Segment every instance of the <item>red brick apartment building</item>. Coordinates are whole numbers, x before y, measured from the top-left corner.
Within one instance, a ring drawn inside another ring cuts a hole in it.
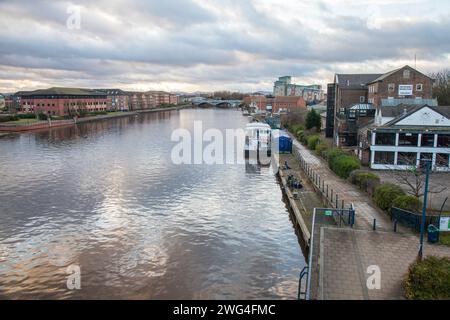
[[[262,111],[266,111],[268,106],[272,106],[272,112],[276,113],[280,111],[280,110],[293,111],[307,108],[306,103],[303,97],[295,96],[282,96],[270,97],[255,95],[257,96],[248,96],[243,99],[243,103],[248,106],[255,105],[258,109]]]
[[[413,99],[415,100],[432,99],[433,79],[408,66],[389,72],[368,83],[368,102],[372,104],[376,107],[395,104],[395,99]],[[391,104],[389,100],[393,101]]]
[[[31,91],[22,91],[15,94],[15,107],[18,112],[43,113],[50,115],[64,116],[69,115],[71,111],[75,111],[83,109],[89,112],[98,111],[107,111],[110,105],[110,101],[106,93],[88,89],[70,88],[53,88]]]
[[[143,110],[148,109],[155,108],[163,104],[171,104],[178,105],[178,98],[176,95],[161,91],[149,91],[147,92],[127,92],[130,101],[130,105],[132,110]]]
[[[108,110],[115,111],[129,111],[130,109],[130,98],[128,94],[122,90],[120,89],[95,89],[95,91],[102,92],[107,94],[108,102]]]
[[[357,144],[358,129],[373,120],[377,109],[387,107],[393,107],[401,104],[408,105],[419,105],[427,104],[431,106],[437,106],[437,101],[432,98],[433,79],[408,66],[403,67],[384,74],[335,74],[334,83],[328,85],[327,116],[327,125],[326,132],[328,137],[333,137],[334,144],[338,146],[351,147]]]

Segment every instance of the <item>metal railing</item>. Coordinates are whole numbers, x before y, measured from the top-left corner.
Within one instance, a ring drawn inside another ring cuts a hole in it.
[[[300,273],[299,277],[298,292],[298,300],[307,300],[308,277],[307,279],[307,277],[309,273],[309,267],[307,266],[305,266]],[[302,284],[304,281],[305,280],[306,280],[305,285],[303,290],[302,288]]]

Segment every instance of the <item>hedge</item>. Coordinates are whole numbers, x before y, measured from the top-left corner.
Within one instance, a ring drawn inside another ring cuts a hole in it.
[[[16,121],[20,119],[16,116],[12,116],[8,115],[9,116],[4,116],[0,117],[0,122]]]
[[[307,145],[310,150],[315,150],[317,145],[320,144],[321,141],[320,136],[316,135],[311,135],[313,136],[308,137],[307,141]]]
[[[408,195],[403,195],[396,197],[393,201],[392,206],[395,207],[406,210],[416,212],[422,207],[422,204],[420,200],[414,196]]]
[[[376,174],[372,172],[361,170],[356,170],[351,173],[349,177],[349,181],[353,184],[357,185],[358,187],[371,195],[373,195],[377,186],[380,184],[380,177]]]
[[[306,133],[305,134],[304,130],[299,130],[296,134],[297,139],[303,144],[307,144],[307,141],[308,137]]]
[[[322,157],[325,157],[328,150],[328,145],[322,141],[322,142],[316,145],[315,150],[316,154]]]
[[[305,130],[304,126],[300,124],[296,124],[298,125],[292,125],[290,128],[293,133],[296,133],[301,130]]]
[[[388,211],[392,208],[394,200],[398,197],[405,195],[404,191],[399,186],[389,183],[383,183],[376,188],[374,196],[374,199],[377,205],[382,209]]]
[[[34,119],[36,118],[36,114],[32,113],[28,113],[24,114],[17,114],[16,116],[20,119]]]
[[[360,161],[355,158],[351,156],[346,155],[342,155],[334,159],[333,165],[333,169],[332,170],[340,177],[346,179],[348,178],[352,171],[356,170],[360,168]]]
[[[327,158],[330,169],[332,165],[332,164],[336,158],[342,155],[346,155],[345,154],[341,149],[337,148],[333,148],[327,152]]]
[[[410,266],[403,284],[406,291],[406,297],[411,300],[450,300],[450,258],[446,257],[439,258],[433,256],[429,256],[419,263],[417,261]]]

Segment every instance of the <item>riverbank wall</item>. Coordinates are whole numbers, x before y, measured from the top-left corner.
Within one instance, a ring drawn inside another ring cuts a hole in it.
[[[306,248],[309,248],[309,246],[311,235],[310,230],[309,230],[302,214],[295,200],[295,198],[288,185],[285,173],[281,168],[278,172],[278,177],[281,182],[282,189],[283,193],[286,197],[289,205],[294,214],[298,224],[300,228],[302,240],[303,240]]]

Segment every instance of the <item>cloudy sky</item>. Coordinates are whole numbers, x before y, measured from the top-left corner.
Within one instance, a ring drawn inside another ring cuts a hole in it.
[[[426,73],[450,67],[450,0],[332,0],[146,0],[54,1],[22,0],[8,1],[0,0],[0,93],[57,86],[96,87],[100,88],[115,87],[132,90],[207,91],[224,89],[241,91],[270,90],[276,77],[291,74],[298,83],[314,83],[325,84],[333,79],[333,73],[361,73],[372,72],[381,73],[408,64],[414,67],[414,56],[417,55],[417,68]]]

